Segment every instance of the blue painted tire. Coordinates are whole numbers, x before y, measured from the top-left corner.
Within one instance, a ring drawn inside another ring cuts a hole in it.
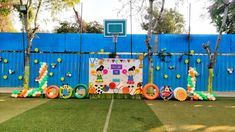
[[[169,100],[173,97],[174,93],[174,91],[170,88],[169,87],[170,91],[170,95],[167,99]],[[163,94],[164,86],[162,86],[159,93],[161,98],[164,99]]]

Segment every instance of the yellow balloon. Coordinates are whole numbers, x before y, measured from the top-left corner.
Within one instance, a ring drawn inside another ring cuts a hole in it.
[[[138,68],[134,70],[136,71],[135,72],[136,74],[140,73],[140,69]]]
[[[92,72],[89,74],[93,75],[96,75],[96,71],[94,69],[90,71]]]

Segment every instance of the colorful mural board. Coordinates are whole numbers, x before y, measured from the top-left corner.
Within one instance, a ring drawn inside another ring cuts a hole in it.
[[[136,59],[130,59],[110,58],[89,58],[89,86],[95,88],[94,92],[98,94],[107,93],[111,93],[130,94],[132,95],[141,93],[142,79],[143,76],[142,71],[142,67],[139,65],[143,63],[141,62],[140,64],[140,60]]]

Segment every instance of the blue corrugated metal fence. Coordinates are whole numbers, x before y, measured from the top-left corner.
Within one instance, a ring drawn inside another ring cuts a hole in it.
[[[60,86],[64,83],[68,83],[73,87],[80,83],[88,84],[89,66],[89,58],[109,58],[107,52],[114,52],[114,45],[111,38],[104,38],[102,34],[46,34],[38,33],[34,39],[30,61],[30,87],[38,87],[38,83],[34,81],[37,76],[40,67],[40,63],[34,63],[34,59],[40,62],[46,62],[48,65],[48,74],[53,72],[53,76],[49,76],[48,81],[48,85],[56,85]],[[153,55],[154,71],[154,83],[160,87],[164,85],[169,85],[173,88],[180,87],[186,87],[187,83],[187,71],[188,65],[184,63],[188,56],[184,54],[190,50],[194,50],[195,54],[190,57],[189,65],[197,68],[197,69],[200,74],[197,78],[197,85],[196,89],[202,91],[207,91],[207,84],[208,70],[207,72],[208,57],[205,53],[205,51],[202,47],[202,43],[211,42],[211,49],[214,50],[217,35],[191,35],[189,41],[187,35],[183,35],[164,34],[162,35],[158,35],[158,46],[155,42],[155,35],[154,35],[150,45],[154,48],[157,46],[159,51],[165,47],[167,52],[173,53],[172,58],[167,58],[167,62],[161,61],[157,55]],[[24,55],[23,53],[26,41],[21,33],[0,33],[0,70],[0,87],[17,87],[22,86],[23,80],[19,80],[19,76],[23,76],[24,64]],[[230,74],[227,72],[227,68],[235,68],[235,35],[224,35],[221,40],[221,45],[218,53],[223,53],[218,56],[218,58],[215,69],[213,86],[215,91],[235,91],[235,73]],[[146,35],[133,35],[133,45],[130,44],[130,35],[124,38],[118,38],[117,48],[117,52],[120,52],[119,58],[131,58],[131,53],[130,55],[131,46],[134,53],[132,57],[138,60],[138,54],[147,53],[145,42]],[[148,79],[148,61],[146,56],[144,59],[143,79],[143,83],[146,84]],[[102,49],[106,52],[103,54],[89,54],[92,52],[98,52]],[[69,71],[72,75],[71,77],[65,76]],[[39,53],[34,52],[35,47],[39,49]],[[57,62],[57,58],[61,58],[61,63]],[[56,64],[56,68],[52,68],[51,64]],[[2,78],[5,74],[9,78],[7,79]],[[65,78],[64,82],[60,81],[61,77]],[[8,59],[8,63],[4,63],[4,59]],[[201,63],[197,63],[197,59],[201,59]],[[10,75],[9,70],[15,71]],[[156,67],[160,67],[160,69],[156,71]],[[164,74],[168,76],[168,78],[164,78]],[[188,49],[188,45],[190,42],[190,49]],[[179,74],[180,78],[175,77]]]

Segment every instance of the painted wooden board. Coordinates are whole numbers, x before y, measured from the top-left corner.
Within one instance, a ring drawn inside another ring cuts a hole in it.
[[[141,61],[137,59],[133,59],[105,58],[89,58],[89,81],[90,87],[92,86],[96,89],[96,93],[100,94],[105,93],[116,93],[132,94],[137,94],[140,92],[137,89],[141,88],[142,84],[142,68],[139,67],[142,62],[139,62]]]

